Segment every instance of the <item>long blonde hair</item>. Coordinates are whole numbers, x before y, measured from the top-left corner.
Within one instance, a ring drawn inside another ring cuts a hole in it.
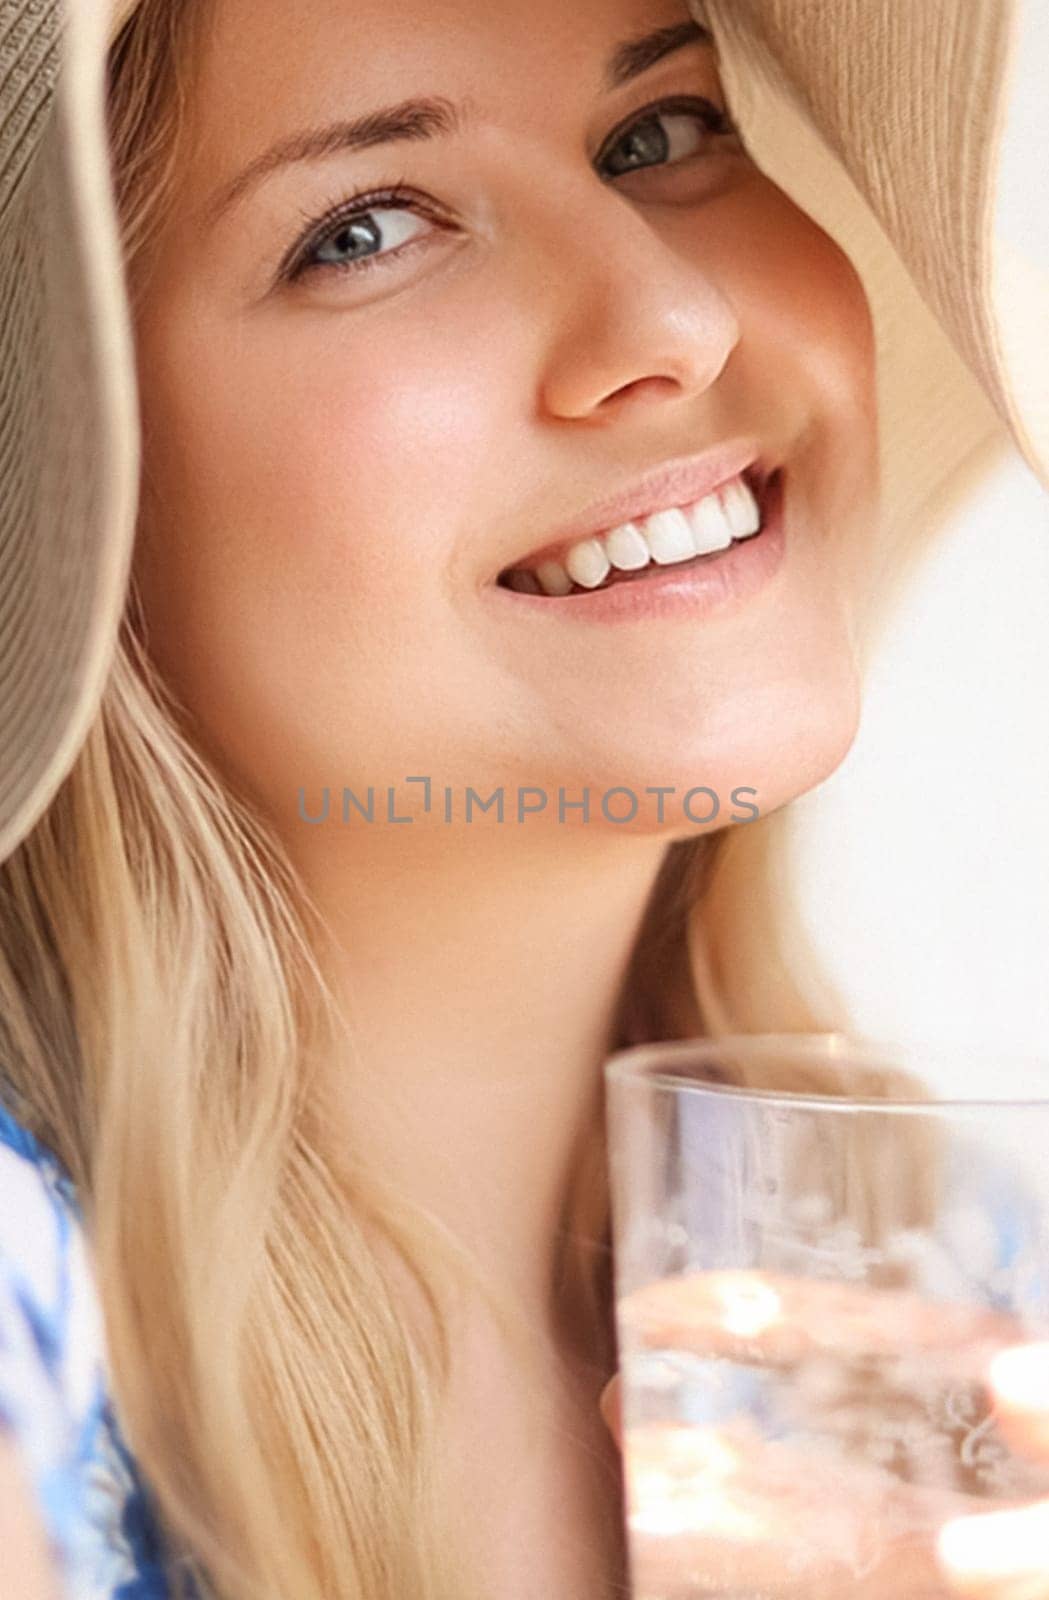
[[[313,955],[314,913],[268,823],[223,783],[180,729],[178,709],[147,659],[133,586],[104,700],[71,774],[35,830],[0,868],[0,1061],[16,1111],[65,1164],[82,1199],[102,1302],[116,1411],[173,1543],[203,1588],[233,1600],[463,1600],[470,1589],[448,1540],[433,1461],[448,1350],[442,1293],[473,1269],[454,1241],[327,1147],[310,1065],[342,1027]],[[707,1032],[836,1028],[845,1020],[832,990],[814,1002],[816,969],[788,912],[779,812],[745,826],[670,845],[649,902],[608,1046]],[[116,194],[129,270],[147,247],[172,178],[201,6],[172,0],[131,0],[110,44],[108,116]],[[594,1118],[563,1213],[563,1285],[591,1309],[597,1351],[614,1352],[601,1086],[595,1070]],[[393,1278],[415,1290],[422,1320],[409,1328]],[[808,973],[804,997],[790,977],[786,949]]]

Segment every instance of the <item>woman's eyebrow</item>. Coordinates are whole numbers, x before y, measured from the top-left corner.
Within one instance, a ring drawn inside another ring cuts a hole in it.
[[[605,79],[606,88],[613,89],[646,71],[670,54],[695,43],[713,44],[713,37],[709,29],[692,19],[663,27],[623,41],[613,51],[606,68]]]
[[[468,104],[456,104],[440,96],[412,98],[349,120],[341,120],[317,129],[302,130],[285,137],[269,147],[214,193],[203,211],[204,228],[211,228],[223,213],[238,202],[266,176],[287,164],[323,159],[335,153],[363,149],[384,143],[427,139],[461,133],[473,117]],[[614,89],[643,73],[670,54],[692,44],[713,42],[709,30],[691,19],[627,39],[614,48],[607,62],[604,81],[607,89]]]

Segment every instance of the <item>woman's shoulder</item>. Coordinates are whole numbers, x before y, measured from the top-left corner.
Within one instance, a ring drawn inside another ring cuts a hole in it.
[[[14,1438],[68,1600],[162,1600],[170,1591],[163,1572],[162,1546],[144,1488],[120,1434],[109,1393],[103,1323],[81,1211],[74,1186],[58,1160],[17,1117],[0,1093],[0,1431]]]

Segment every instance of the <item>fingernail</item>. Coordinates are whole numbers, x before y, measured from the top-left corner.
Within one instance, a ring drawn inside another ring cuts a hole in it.
[[[620,1438],[622,1422],[620,1411],[621,1399],[618,1380],[614,1378],[603,1390],[599,1399],[599,1410],[606,1426],[618,1442]]]
[[[1046,1560],[1047,1516],[1041,1506],[1017,1511],[1007,1511],[957,1519],[944,1525],[938,1535],[937,1550],[941,1561],[959,1578],[1001,1578],[1035,1572],[1044,1572]]]
[[[990,1376],[995,1388],[1006,1402],[1019,1408],[1049,1409],[1049,1342],[1038,1342],[1006,1349],[996,1355],[990,1364]]]

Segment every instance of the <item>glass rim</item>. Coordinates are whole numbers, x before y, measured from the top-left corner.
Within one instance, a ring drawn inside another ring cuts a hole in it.
[[[901,1037],[892,1038],[837,1030],[805,1033],[767,1032],[702,1035],[682,1040],[657,1041],[623,1048],[606,1055],[602,1068],[605,1084],[647,1084],[659,1089],[702,1096],[778,1103],[792,1107],[817,1107],[849,1114],[869,1111],[923,1113],[986,1108],[1018,1110],[1049,1106],[1049,1055],[1011,1048],[995,1050],[988,1044],[955,1046],[948,1041]],[[932,1094],[922,1098],[900,1094],[887,1096],[826,1094],[808,1088],[800,1091],[697,1081],[674,1069],[677,1061],[699,1060],[725,1050],[737,1050],[759,1061],[785,1046],[811,1064],[905,1067],[909,1059],[924,1057],[931,1062],[985,1063],[1045,1075],[1045,1092],[1031,1095],[972,1093]]]

